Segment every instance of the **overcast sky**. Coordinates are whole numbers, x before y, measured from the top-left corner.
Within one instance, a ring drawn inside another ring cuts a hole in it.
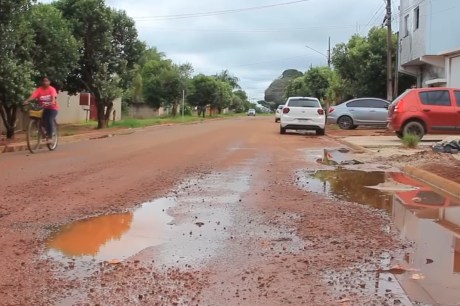
[[[179,15],[217,11],[239,9],[291,2],[296,0],[234,0],[230,1],[218,0],[105,0],[108,4],[116,8],[126,10],[131,17],[135,18],[140,37],[150,45],[154,46],[178,63],[189,62],[193,64],[196,73],[214,74],[226,68],[240,78],[243,89],[247,91],[251,98],[263,99],[265,90],[272,80],[280,76],[283,70],[293,68],[305,71],[311,65],[323,65],[327,63],[326,57],[308,49],[306,45],[326,54],[328,37],[331,36],[332,44],[347,41],[350,36],[357,32],[366,33],[370,27],[382,24],[384,13],[384,0],[308,0],[290,5],[211,16],[202,16],[194,18],[165,18],[160,16]]]

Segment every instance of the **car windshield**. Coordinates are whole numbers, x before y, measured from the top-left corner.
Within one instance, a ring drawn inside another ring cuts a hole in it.
[[[319,101],[315,99],[310,99],[304,98],[300,99],[293,99],[289,100],[289,106],[294,107],[301,107],[316,108],[320,107],[320,105]]]

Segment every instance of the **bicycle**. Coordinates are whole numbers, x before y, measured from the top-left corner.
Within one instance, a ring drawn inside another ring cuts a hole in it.
[[[31,103],[28,111],[30,119],[27,132],[27,144],[29,151],[33,154],[42,147],[42,139],[48,139],[46,129],[42,118],[44,109],[37,104]],[[52,142],[46,142],[47,148],[51,151],[57,150],[59,139],[58,126],[56,120],[54,120],[53,129]]]

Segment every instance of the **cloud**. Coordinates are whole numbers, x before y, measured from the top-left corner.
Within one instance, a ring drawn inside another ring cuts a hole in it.
[[[313,0],[286,6],[215,16],[184,19],[166,19],[152,18],[156,16],[175,15],[245,8],[287,2],[289,0],[237,0],[229,1],[201,0],[197,1],[179,0],[162,1],[158,0],[105,0],[108,4],[116,8],[126,10],[131,17],[135,18],[141,39],[164,52],[175,61],[192,63],[196,73],[216,73],[224,69],[228,69],[240,78],[242,87],[248,91],[249,96],[259,99],[263,98],[266,87],[286,69],[293,68],[305,71],[311,65],[325,65],[327,61],[325,57],[306,48],[305,44],[326,54],[328,37],[331,36],[333,44],[346,41],[356,32],[359,26],[364,34],[370,27],[382,22],[384,11],[381,10],[369,27],[363,28],[382,5],[382,0]]]

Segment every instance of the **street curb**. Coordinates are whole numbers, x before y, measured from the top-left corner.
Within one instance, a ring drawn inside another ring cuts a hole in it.
[[[434,187],[460,198],[460,184],[445,178],[439,176],[433,173],[411,166],[405,166],[403,170],[406,173],[433,186]]]
[[[353,153],[371,153],[372,151],[362,146],[352,143],[340,138],[331,136],[333,137],[330,138],[332,138],[344,145],[350,148],[355,152]]]

